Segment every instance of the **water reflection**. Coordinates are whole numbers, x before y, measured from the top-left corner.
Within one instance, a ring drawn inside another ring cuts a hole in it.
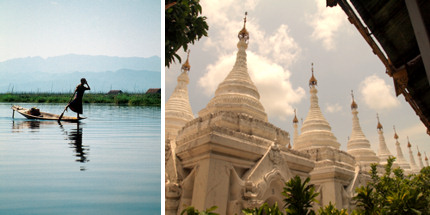
[[[76,123],[76,129],[70,129],[70,131],[65,131],[65,130],[61,124],[60,125],[67,137],[70,141],[69,143],[70,147],[70,148],[74,149],[75,155],[77,157],[75,161],[78,162],[82,163],[86,163],[90,161],[88,158],[89,151],[89,147],[88,145],[84,145],[82,140],[83,132],[83,128],[80,127],[80,123]],[[86,167],[81,165],[80,170],[85,172],[86,168]]]
[[[62,132],[66,136],[65,140],[69,140],[69,148],[73,149],[74,153],[76,157],[75,161],[81,163],[86,163],[90,161],[88,158],[89,152],[89,145],[84,145],[82,140],[83,134],[83,128],[81,127],[81,123],[67,123],[66,127],[70,128],[69,124],[70,125],[75,126],[76,124],[76,128],[66,129],[61,122],[53,121],[46,121],[32,120],[18,121],[12,120],[12,132],[15,133],[24,132],[22,131],[28,130],[32,133],[36,132],[40,132],[41,129],[47,128],[55,126],[59,126]],[[87,170],[85,166],[80,166],[80,170],[83,171]]]
[[[161,135],[161,108],[131,107],[119,107],[108,105],[84,105],[84,113],[90,117],[78,125],[74,123],[62,122],[62,128],[57,122],[29,120],[15,115],[14,121],[11,116],[10,104],[0,103],[0,214],[80,214],[91,211],[96,211],[100,214],[160,214],[160,197],[161,179],[160,167],[164,162],[160,161],[161,153],[160,149]],[[28,106],[36,106],[48,112],[58,112],[64,108],[64,104],[22,104]]]

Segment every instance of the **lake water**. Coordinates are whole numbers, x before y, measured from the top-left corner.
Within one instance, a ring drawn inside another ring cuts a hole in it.
[[[161,138],[161,109],[157,107],[131,107],[104,105],[90,105],[84,104],[84,116],[89,117],[80,123],[59,123],[51,121],[42,121],[28,120],[16,112],[13,121],[12,115],[11,104],[0,103],[0,214],[160,214],[161,210],[160,149]],[[17,104],[23,107],[38,107],[41,111],[61,114],[65,104]],[[76,116],[74,112],[68,111],[65,115]]]

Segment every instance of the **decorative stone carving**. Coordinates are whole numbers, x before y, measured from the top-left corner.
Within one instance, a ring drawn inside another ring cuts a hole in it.
[[[165,210],[166,214],[176,214],[179,204],[179,200],[181,196],[182,192],[182,190],[179,184],[177,183],[172,182],[168,181],[165,185]]]
[[[281,165],[284,161],[283,157],[280,152],[280,149],[279,144],[276,143],[276,140],[275,143],[271,148],[271,152],[270,150],[269,156],[270,160],[274,163],[275,166]]]

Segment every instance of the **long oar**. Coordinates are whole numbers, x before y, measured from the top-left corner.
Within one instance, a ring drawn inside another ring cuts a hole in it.
[[[77,91],[75,91],[69,101],[65,108],[59,117],[58,122],[60,121],[68,107],[69,107],[69,105],[72,100],[73,99],[76,92]]]

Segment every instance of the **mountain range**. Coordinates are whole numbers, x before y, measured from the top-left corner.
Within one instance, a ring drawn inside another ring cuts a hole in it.
[[[79,55],[71,54],[67,55],[47,58],[35,57],[21,58],[0,62],[0,93],[11,92],[69,92],[74,90],[82,77],[85,77],[92,88],[92,92],[106,92],[112,89],[130,92],[143,92],[150,88],[161,88],[161,59],[157,56],[147,58],[137,57],[119,57]]]

